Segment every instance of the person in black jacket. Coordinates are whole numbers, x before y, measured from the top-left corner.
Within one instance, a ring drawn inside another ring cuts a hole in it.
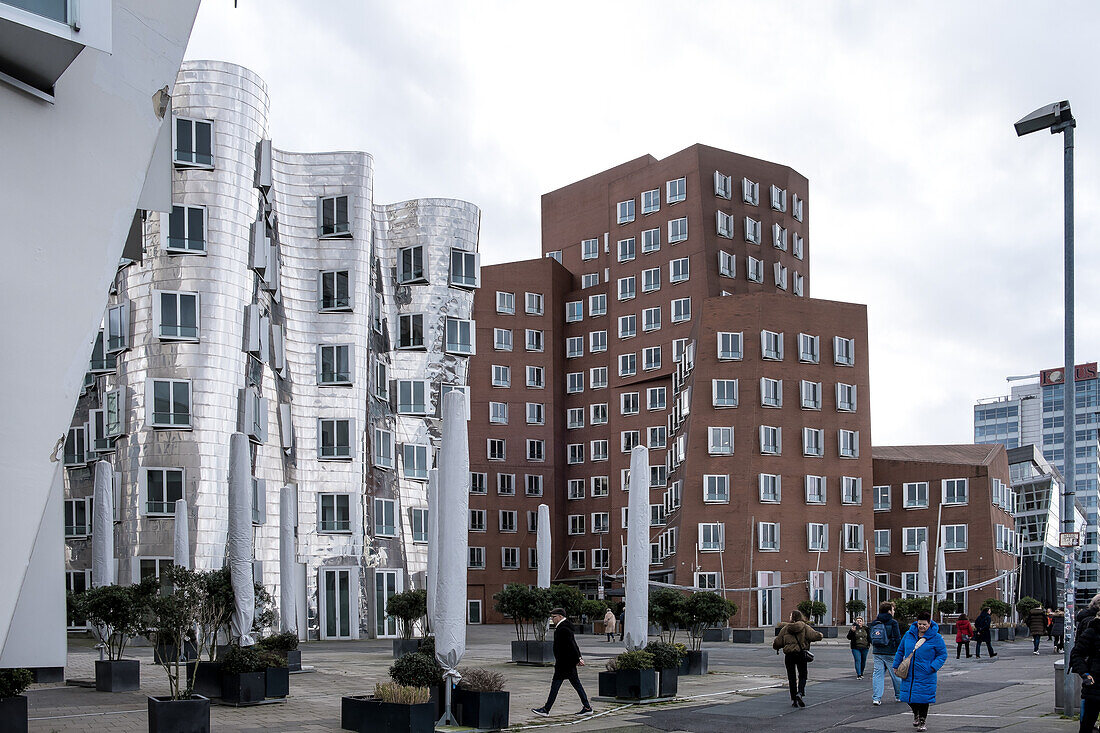
[[[991,628],[992,622],[991,613],[989,608],[983,608],[973,624],[976,632],[975,643],[975,654],[976,658],[981,658],[981,644],[985,643],[990,658],[995,658],[998,654],[992,650],[991,639],[992,633]]]
[[[872,704],[876,706],[881,705],[881,700],[884,693],[886,675],[889,674],[893,688],[895,701],[900,703],[900,681],[894,672],[892,666],[893,658],[901,640],[900,627],[894,617],[894,603],[885,602],[880,605],[878,617],[868,626],[873,656],[872,691]],[[877,625],[882,628],[878,631],[885,631],[886,644],[875,643]]]
[[[1100,711],[1100,645],[1100,619],[1095,616],[1082,622],[1079,628],[1080,633],[1072,650],[1070,660],[1070,670],[1082,677],[1081,693],[1082,697],[1082,706],[1079,730],[1085,733],[1091,733]]]
[[[582,708],[576,715],[583,715],[593,712],[577,672],[577,667],[585,664],[575,638],[574,628],[567,618],[562,608],[556,608],[551,611],[551,620],[554,625],[553,649],[555,658],[555,670],[548,698],[543,707],[531,709],[535,714],[545,717],[549,715],[563,681],[568,680],[577,692],[582,703]]]

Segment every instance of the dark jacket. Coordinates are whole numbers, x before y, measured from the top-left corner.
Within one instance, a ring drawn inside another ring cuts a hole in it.
[[[575,638],[575,630],[569,619],[564,619],[554,628],[553,648],[555,659],[555,673],[568,672],[576,667],[582,656]]]
[[[1077,613],[1075,617],[1076,628],[1080,631],[1084,630],[1085,623],[1095,617],[1096,617],[1098,609],[1090,607],[1086,607]]]
[[[879,613],[875,620],[871,622],[871,626],[882,623],[886,626],[887,634],[889,643],[885,645],[872,645],[872,650],[874,654],[883,655],[894,655],[901,641],[901,637],[900,626],[894,617],[888,613]]]
[[[971,624],[968,620],[958,620],[956,623],[956,643],[964,643],[963,635],[969,637],[968,641],[974,638],[974,630]]]
[[[1048,617],[1045,611],[1039,607],[1035,607],[1029,613],[1027,619],[1027,623],[1030,635],[1035,636],[1044,636],[1047,632],[1047,625]]]
[[[1053,615],[1051,622],[1051,634],[1054,636],[1064,636],[1065,630],[1065,615],[1061,611]]]
[[[807,623],[802,621],[797,621],[780,624],[778,633],[773,642],[773,649],[781,650],[786,654],[790,654],[808,650],[811,642],[816,642],[824,639],[823,635]]]
[[[1100,700],[1100,621],[1094,616],[1078,627],[1079,634],[1071,652],[1070,663],[1070,670],[1078,675],[1091,674],[1096,682],[1091,685],[1081,685],[1082,696],[1091,700]]]
[[[850,642],[850,649],[868,649],[870,646],[869,631],[866,625],[858,627],[850,628],[847,634],[847,638]]]
[[[973,624],[976,631],[974,639],[978,642],[987,642],[991,641],[991,636],[990,631],[992,620],[989,609],[983,609]]]
[[[908,703],[923,703],[934,704],[937,686],[937,672],[943,665],[947,658],[946,646],[935,622],[931,622],[929,628],[924,635],[924,643],[916,651],[911,661],[907,678],[901,681],[901,701]],[[905,657],[913,651],[919,637],[917,622],[914,622],[903,638],[892,663],[892,668],[896,670]]]

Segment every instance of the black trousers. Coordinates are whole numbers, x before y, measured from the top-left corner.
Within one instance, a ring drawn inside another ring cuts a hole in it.
[[[797,696],[804,695],[805,691],[807,676],[807,664],[801,651],[795,653],[784,653],[784,660],[787,673],[791,699],[794,701]]]
[[[927,718],[929,707],[929,703],[909,703],[910,706],[915,716],[923,720]]]
[[[991,644],[991,634],[980,637],[976,640],[975,653],[977,657],[981,657],[981,646],[984,642],[988,650],[988,653],[990,657],[996,656]]]
[[[590,703],[585,691],[579,679],[577,669],[575,666],[567,670],[559,670],[556,667],[549,695],[543,709],[549,712],[555,701],[560,688],[563,682],[568,680],[579,695],[583,709],[591,708]]]
[[[966,642],[957,642],[957,652],[956,659],[960,658],[961,651],[965,648],[967,658],[971,657],[970,641]]]

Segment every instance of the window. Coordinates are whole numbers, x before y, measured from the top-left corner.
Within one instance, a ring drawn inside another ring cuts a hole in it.
[[[63,465],[68,466],[82,466],[87,462],[87,458],[85,448],[86,432],[83,427],[75,427],[69,429],[64,446],[64,454]]]
[[[801,297],[804,293],[804,280],[802,275],[797,272],[792,272],[792,289],[794,294]]]
[[[405,443],[403,447],[403,474],[405,478],[416,480],[428,480],[430,450],[428,445],[412,444]]]
[[[212,143],[212,120],[200,120],[177,117],[175,121],[175,141],[173,161],[177,164],[183,164],[183,167],[192,167],[213,168]]]
[[[761,522],[758,525],[758,549],[762,551],[778,551],[780,548],[780,525],[777,523]]]
[[[506,442],[504,439],[493,439],[487,439],[487,459],[493,461],[501,461],[505,460]]]
[[[911,508],[924,508],[928,507],[928,482],[913,482],[903,484],[904,498],[904,507],[908,509]]]
[[[724,525],[721,523],[700,523],[698,526],[699,548],[699,552],[718,552],[724,550]]]
[[[636,315],[630,314],[631,315],[620,316],[618,320],[619,339],[635,337],[636,333]]]
[[[670,220],[668,223],[668,240],[672,245],[686,240],[688,236],[688,222],[687,217]]]
[[[802,222],[803,220],[803,199],[796,195],[792,194],[792,215],[797,221]]]
[[[583,372],[571,372],[567,374],[566,394],[574,394],[583,392],[584,387]]]
[[[569,408],[567,411],[567,429],[575,429],[584,427],[584,408]]]
[[[742,186],[742,190],[743,202],[753,205],[758,205],[759,197],[759,184],[743,177]]]
[[[674,299],[671,304],[671,323],[677,323],[691,320],[691,302],[690,298]]]
[[[471,484],[470,493],[483,495],[487,493],[487,475],[483,472],[471,472]]]
[[[660,234],[661,230],[657,228],[642,231],[643,244],[642,249],[643,253],[652,253],[660,250],[661,244],[661,238]]]
[[[421,380],[398,380],[397,385],[398,398],[397,410],[398,414],[413,414],[422,415],[427,414],[426,396],[429,383]]]
[[[351,345],[318,345],[318,384],[325,385],[348,385],[352,383],[351,372]]]
[[[414,543],[422,544],[428,542],[428,508],[416,507],[410,510],[411,523],[412,527],[412,538]]]
[[[584,550],[570,550],[568,558],[569,566],[569,570],[574,571],[581,571],[585,570],[585,563],[586,559]]]
[[[318,531],[324,533],[346,533],[351,532],[350,503],[350,494],[321,493],[319,497],[320,503],[320,519]]]
[[[526,386],[530,388],[536,388],[540,389],[544,387],[544,368],[535,366],[526,366]]]
[[[628,277],[619,278],[618,283],[618,300],[622,301],[634,298],[636,295],[636,279],[633,275]]]
[[[633,222],[635,219],[635,200],[633,199],[627,201],[619,202],[617,206],[617,212],[618,216],[617,220],[619,225]]]
[[[823,457],[824,453],[823,445],[824,439],[824,430],[805,427],[802,429],[803,451],[804,456]]]
[[[606,388],[608,384],[608,371],[607,367],[595,367],[590,369],[590,389],[597,389]]]
[[[763,281],[763,261],[749,256],[746,274],[748,280],[753,282],[762,283]]]
[[[621,408],[621,415],[632,415],[639,414],[640,410],[639,405],[639,392],[629,392],[620,394]]]
[[[395,449],[395,443],[392,431],[379,428],[376,428],[374,435],[374,465],[379,468],[392,469],[393,465]]]
[[[175,502],[183,498],[184,474],[183,469],[163,468],[146,468],[145,473],[145,479],[144,514],[151,516],[173,516],[175,509]]]
[[[631,353],[629,354],[623,354],[619,356],[619,376],[625,377],[634,375],[637,371],[637,357],[635,353]]]
[[[890,529],[876,529],[874,532],[874,551],[876,555],[889,555],[891,550]]]
[[[862,505],[862,478],[858,477],[843,476],[841,480],[842,484],[842,503],[850,505]]]
[[[761,454],[770,455],[777,455],[781,454],[781,427],[761,425],[760,428],[760,450]]]
[[[946,479],[942,481],[942,502],[945,504],[968,504],[968,480],[964,478],[958,478],[956,479]]]
[[[594,462],[599,462],[608,460],[608,441],[602,439],[600,440],[594,440],[590,442],[591,454],[591,460]]]
[[[545,458],[545,441],[540,439],[529,439],[526,441],[527,451],[527,461],[543,461]]]
[[[781,226],[778,223],[773,225],[773,248],[783,251],[786,251],[788,247],[788,234],[787,229]]]
[[[842,429],[838,431],[838,451],[841,458],[859,458],[859,432]]]
[[[945,551],[964,551],[968,549],[967,528],[966,524],[943,525],[943,546]]]
[[[642,292],[644,293],[659,290],[661,286],[661,272],[660,268],[650,268],[642,271]]]
[[[591,514],[591,530],[593,534],[606,534],[609,530],[609,514],[605,512],[596,512]]]
[[[492,386],[505,388],[510,387],[510,367],[499,365],[493,365],[492,370]]]
[[[155,301],[155,318],[158,325],[158,336],[163,340],[198,340],[199,332],[199,297],[198,293],[158,291],[154,293]]]
[[[606,294],[597,294],[589,297],[589,313],[590,317],[593,317],[605,315],[607,311],[607,298]]]
[[[643,215],[653,213],[660,209],[660,193],[659,189],[653,189],[642,193],[642,211]]]
[[[576,515],[568,515],[567,525],[569,535],[581,535],[585,533],[585,515],[581,514]]]
[[[768,378],[762,377],[760,381],[761,405],[767,407],[782,407],[782,381]]]
[[[761,473],[759,476],[759,489],[760,501],[764,503],[778,503],[781,499],[781,476],[777,474],[771,474]]]
[[[540,425],[544,424],[544,403],[538,403],[528,402],[526,405],[526,424]]]
[[[610,549],[596,549],[591,550],[592,558],[592,568],[606,570],[610,568]]]
[[[733,427],[708,427],[708,453],[711,455],[732,455],[734,451],[733,438]]]
[[[417,313],[400,315],[399,320],[399,328],[398,349],[414,349],[421,350],[425,348],[424,333],[424,314]]]
[[[515,474],[502,474],[497,474],[497,494],[504,496],[511,496],[515,495]]]
[[[318,419],[319,431],[319,459],[348,459],[352,457],[351,433],[352,434],[351,419]]]
[[[519,548],[515,547],[505,547],[501,549],[502,557],[502,569],[507,570],[515,570],[519,569]]]
[[[825,504],[827,500],[826,487],[827,486],[826,477],[813,475],[806,475],[805,480],[806,504]]]
[[[839,337],[834,337],[833,341],[834,349],[834,363],[838,365],[850,366],[854,366],[854,339]]]
[[[621,452],[628,453],[633,450],[634,447],[640,444],[640,432],[636,430],[626,430],[621,432]]]
[[[206,254],[206,223],[207,211],[205,207],[191,206],[179,206],[173,205],[169,218],[169,229],[166,250],[170,253],[193,253]]]
[[[635,259],[636,254],[635,239],[632,237],[625,239],[619,240],[617,244],[618,257],[618,261],[623,262]]]
[[[856,409],[856,386],[842,383],[837,383],[836,387],[837,397],[837,411],[854,412]]]
[[[728,503],[729,499],[729,475],[703,475],[703,483],[704,501],[708,503]]]
[[[736,379],[712,379],[712,406],[718,408],[738,407],[738,383]]]
[[[607,403],[597,403],[590,406],[590,424],[593,425],[607,424],[608,420],[608,407]]]
[[[873,486],[874,496],[874,511],[889,511],[891,508],[891,487],[887,485]]]
[[[918,553],[921,543],[927,543],[927,527],[906,527],[903,529],[904,537],[903,552],[908,553]]]
[[[670,279],[670,283],[677,283],[687,281],[690,276],[690,269],[689,258],[685,257],[672,260],[669,263]]]
[[[567,498],[570,500],[574,500],[583,499],[585,495],[585,483],[584,479],[572,479],[567,482]]]
[[[526,351],[541,352],[544,350],[544,333],[542,330],[530,329],[526,329]]]
[[[774,185],[770,186],[770,198],[771,208],[776,211],[785,212],[787,208],[787,191]]]
[[[800,260],[804,258],[804,239],[799,233],[792,233],[792,252],[795,257]]]
[[[781,361],[783,358],[783,333],[772,332],[767,330],[761,330],[761,350],[763,359]]]
[[[500,532],[513,533],[517,532],[517,512],[514,510],[500,510],[498,513],[498,527]]]
[[[599,277],[598,273],[587,273],[582,275],[582,289],[585,289],[599,285]]]
[[[647,446],[651,449],[665,448],[667,443],[667,427],[663,426],[655,426],[647,428]]]
[[[320,271],[320,303],[319,310],[324,311],[343,311],[350,310],[352,306],[351,287],[351,276],[349,270],[334,270],[332,271]]]
[[[665,386],[655,387],[647,388],[647,410],[653,411],[658,410],[664,410],[666,407],[666,399],[667,391]]]
[[[485,569],[485,547],[468,547],[468,569]]]
[[[843,528],[844,544],[844,552],[863,552],[863,524],[844,524]]]
[[[486,511],[482,509],[471,509],[469,513],[469,531],[484,532],[486,529]]]
[[[103,437],[108,438],[117,437],[125,433],[126,413],[125,387],[119,387],[114,390],[105,393],[103,404]]]
[[[566,303],[566,314],[565,318],[566,322],[580,322],[583,318],[583,301],[570,301]]]
[[[801,398],[801,405],[802,409],[821,410],[821,397],[822,387],[820,382],[815,382],[807,380],[801,380],[800,386]]]
[[[786,290],[787,286],[787,281],[788,269],[784,266],[777,262],[773,264],[774,272],[774,280],[776,287]]]
[[[819,363],[819,337],[803,333],[798,334],[799,352],[799,361],[803,363]]]
[[[396,505],[395,500],[375,498],[374,501],[374,528],[376,536],[389,537],[397,537]]]
[[[589,333],[589,349],[590,353],[595,353],[607,351],[607,334],[606,330],[600,330],[598,331],[593,331]]]
[[[64,534],[66,538],[85,537],[92,535],[92,510],[93,502],[91,498],[83,498],[64,501]]]
[[[452,248],[450,263],[450,284],[457,287],[466,288],[479,288],[479,257],[477,253]]]
[[[375,363],[375,394],[379,399],[389,401],[389,383],[387,375],[387,364],[380,360]]]
[[[525,297],[525,312],[529,315],[536,315],[540,316],[544,314],[544,302],[543,295],[539,293],[526,292]]]
[[[647,332],[660,329],[661,325],[661,311],[660,307],[651,307],[642,310],[643,322],[643,331]]]
[[[662,361],[661,356],[661,346],[643,348],[643,370],[648,371],[659,369]]]
[[[827,525],[818,523],[807,523],[808,550],[811,552],[828,552],[828,546]]]
[[[760,244],[762,239],[762,226],[761,222],[746,216],[744,223],[744,237],[746,242],[753,244]]]
[[[191,380],[149,380],[146,395],[148,415],[148,420],[152,427],[191,428]],[[152,400],[147,399],[151,391]]]
[[[586,239],[581,241],[582,249],[582,260],[587,260],[594,259],[598,256],[599,248],[599,243],[597,239]]]
[[[320,197],[318,201],[318,236],[322,238],[350,236],[349,199],[346,195],[327,197]]]
[[[424,265],[423,245],[399,248],[398,257],[397,280],[398,284],[428,283],[427,274]]]
[[[608,496],[609,490],[609,481],[607,476],[595,476],[591,478],[591,496],[596,498]]]
[[[685,200],[686,196],[686,178],[680,178],[671,180],[666,183],[666,201],[670,204],[679,202]]]
[[[721,211],[716,211],[716,231],[718,236],[731,239],[733,238],[733,217]]]
[[[494,349],[501,351],[512,351],[513,345],[511,329],[494,328]]]
[[[510,292],[496,291],[496,312],[499,314],[508,314],[510,315],[515,313],[514,298],[514,293]]]

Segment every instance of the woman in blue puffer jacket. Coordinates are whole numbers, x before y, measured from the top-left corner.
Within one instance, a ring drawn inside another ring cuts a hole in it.
[[[907,676],[901,683],[901,700],[909,704],[914,714],[913,726],[919,731],[925,731],[929,705],[934,704],[937,685],[937,672],[943,665],[947,658],[946,646],[939,632],[938,625],[932,621],[929,612],[921,612],[902,639],[893,661],[893,667],[895,671],[909,654],[913,653]]]

